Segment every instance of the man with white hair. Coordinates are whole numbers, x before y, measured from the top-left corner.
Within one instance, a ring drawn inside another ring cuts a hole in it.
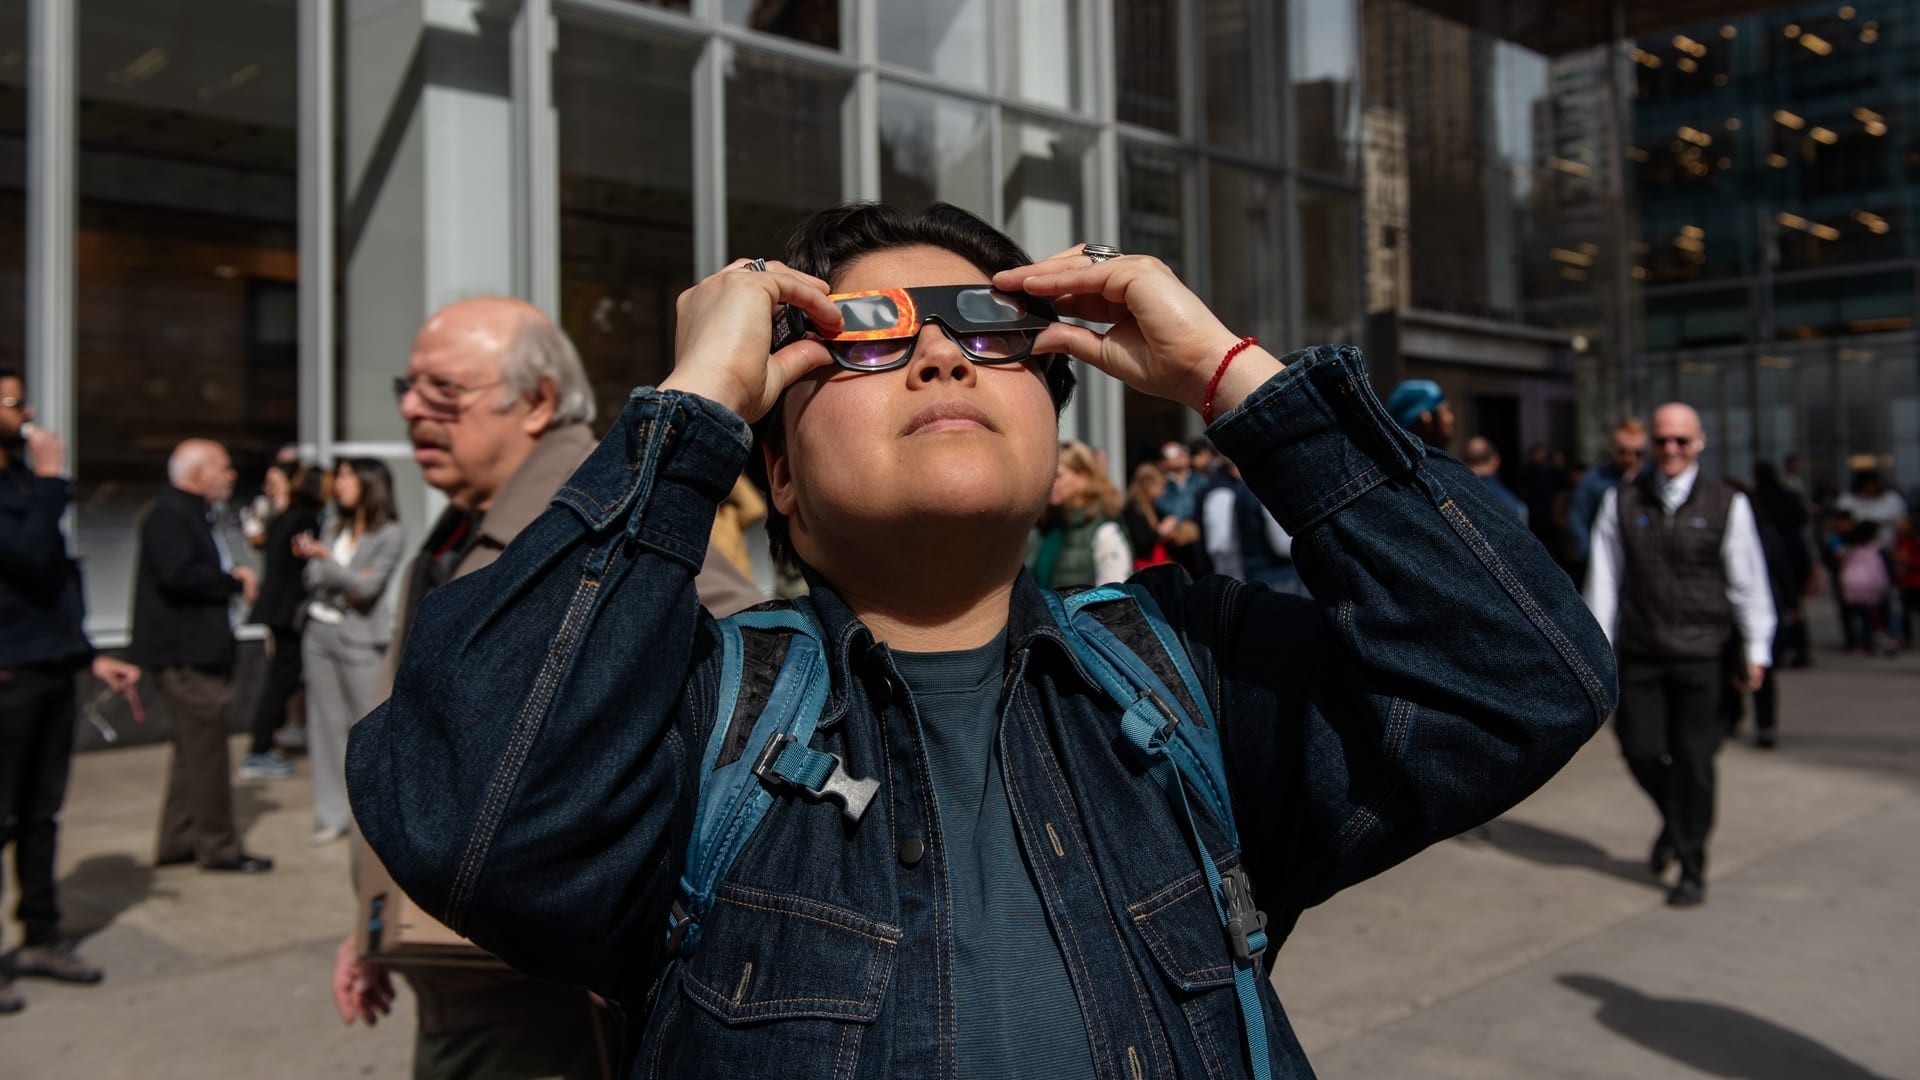
[[[175,448],[168,461],[169,486],[142,513],[139,532],[132,642],[126,658],[152,674],[167,704],[174,748],[155,856],[157,866],[195,861],[203,870],[254,873],[272,869],[272,860],[244,852],[233,817],[227,723],[233,697],[235,598],[251,603],[258,588],[253,570],[234,561],[225,540],[213,526],[210,509],[231,496],[235,473],[226,448],[208,439],[186,439]]]
[[[483,296],[450,304],[431,315],[416,336],[406,375],[394,379],[399,408],[426,482],[447,495],[449,501],[406,573],[398,618],[376,700],[391,694],[395,666],[423,596],[449,581],[483,569],[548,507],[560,487],[594,448],[592,391],[575,348],[562,329],[539,309],[518,299]],[[476,948],[468,966],[419,966],[402,971],[415,993],[418,1019],[414,1075],[422,1078],[529,1075],[585,1080],[612,1075],[613,1018],[582,989],[535,980],[486,959]],[[343,1021],[373,1023],[389,1010],[394,991],[386,965],[358,955],[351,935],[338,949],[334,978],[335,1001]],[[710,550],[697,584],[703,604],[722,616],[765,599],[718,553]]]

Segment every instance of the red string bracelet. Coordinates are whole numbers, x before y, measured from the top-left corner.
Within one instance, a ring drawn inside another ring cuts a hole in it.
[[[1228,349],[1208,384],[1205,394],[1201,411],[1204,423],[1211,425],[1214,419],[1213,413],[1215,397],[1219,385],[1231,362],[1243,351],[1258,344],[1258,339],[1252,336],[1246,336]]]

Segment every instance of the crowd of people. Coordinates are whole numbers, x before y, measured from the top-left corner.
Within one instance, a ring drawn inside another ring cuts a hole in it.
[[[1264,970],[1266,910],[1283,926],[1334,892],[1502,811],[1549,778],[1613,710],[1626,764],[1662,815],[1649,868],[1680,867],[1669,903],[1703,903],[1717,750],[1734,688],[1754,694],[1759,741],[1775,745],[1773,667],[1810,662],[1801,600],[1830,581],[1853,648],[1910,646],[1920,553],[1908,507],[1871,472],[1824,505],[1807,498],[1791,461],[1745,485],[1700,475],[1701,418],[1678,402],[1612,430],[1607,460],[1588,470],[1535,446],[1512,472],[1485,435],[1452,448],[1457,420],[1439,384],[1413,379],[1376,400],[1355,354],[1331,347],[1278,357],[1231,333],[1158,261],[1088,244],[1034,263],[994,229],[949,206],[915,214],[868,206],[825,211],[797,235],[789,263],[742,259],[681,297],[680,364],[595,442],[593,397],[574,347],[547,315],[516,299],[464,299],[428,318],[393,389],[422,480],[447,498],[410,553],[390,465],[368,457],[317,465],[284,450],[241,517],[250,559],[216,519],[238,477],[226,446],[188,438],[167,459],[167,486],[140,517],[131,642],[120,658],[100,654],[81,632],[81,578],[57,524],[70,494],[59,437],[34,425],[19,373],[0,371],[0,804],[19,873],[25,941],[0,970],[0,1013],[25,1008],[12,975],[97,983],[103,975],[62,940],[52,861],[82,667],[128,698],[157,689],[174,742],[153,864],[260,874],[274,861],[242,846],[232,782],[311,778],[314,845],[353,842],[357,874],[387,874],[468,938],[459,964],[410,964],[350,935],[336,951],[332,988],[342,1021],[379,1022],[403,977],[417,998],[416,1075],[608,1076],[637,1051],[662,1075],[714,1075],[800,1053],[857,1059],[861,1037],[941,1056],[948,1071],[1056,1076],[1196,1072],[1231,1059],[1255,1075],[1306,1068]],[[1165,443],[1118,488],[1104,451],[1058,437],[1058,416],[1075,384],[1065,354],[1198,411],[1209,437]],[[691,914],[683,890],[707,779],[745,756],[782,807],[781,844],[755,846]],[[1059,591],[1131,579],[1139,614],[1101,616],[1160,691],[1129,701],[1088,694],[1079,660],[1033,648],[1063,637]],[[1060,315],[1115,327],[1102,337],[1029,300],[1024,339],[963,304],[895,336],[828,348],[847,315],[830,290],[919,294],[931,312],[952,291],[1054,298]],[[792,637],[741,664],[734,614],[762,603],[745,531],[764,520],[781,578],[811,597],[778,609]],[[1233,744],[1208,792],[1188,797],[1170,765],[1115,757],[1116,731],[1151,756],[1184,719]],[[267,670],[237,771],[227,749],[241,624],[266,628]],[[783,695],[814,701],[803,731],[745,745],[747,729]],[[1163,933],[1222,980],[1140,980],[1166,960]],[[806,634],[826,640],[817,699],[787,677]],[[886,772],[882,813],[865,821],[845,790]],[[806,315],[813,336],[776,348],[781,305]],[[1461,770],[1407,768],[1404,738]],[[1125,902],[1148,930],[1129,935],[1108,916]],[[954,1013],[942,1031],[923,1022],[936,998]],[[797,752],[813,781],[779,771]],[[683,935],[705,917],[704,953]]]

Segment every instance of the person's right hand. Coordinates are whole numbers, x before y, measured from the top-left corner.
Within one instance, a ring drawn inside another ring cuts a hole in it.
[[[241,584],[242,596],[243,600],[249,604],[254,602],[258,593],[258,584],[256,575],[251,568],[241,566],[233,568],[230,575]]]
[[[332,982],[332,987],[337,1010],[344,1024],[351,1025],[357,1017],[371,1027],[376,1025],[380,1017],[390,1014],[395,993],[390,974],[382,965],[358,957],[353,938],[349,934],[337,950]]]
[[[1169,538],[1176,532],[1181,520],[1169,514],[1161,516],[1155,523],[1155,531],[1163,539]]]
[[[58,435],[35,423],[31,432],[25,439],[34,475],[41,478],[60,478],[64,473],[64,442]]]
[[[306,559],[325,556],[329,555],[327,547],[307,533],[296,533],[291,540],[291,552],[296,558]]]
[[[828,299],[829,283],[770,260],[766,272],[754,271],[744,258],[681,293],[676,304],[675,370],[658,387],[696,394],[732,410],[751,425],[766,414],[786,388],[810,372],[833,362],[831,356],[819,341],[802,339],[769,356],[774,315],[780,302],[797,306],[818,326],[837,331],[843,321],[837,308]]]

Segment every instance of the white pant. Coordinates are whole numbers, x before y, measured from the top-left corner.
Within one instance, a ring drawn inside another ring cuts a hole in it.
[[[384,647],[349,644],[342,639],[339,628],[312,619],[306,626],[302,642],[305,681],[308,745],[316,829],[346,828],[352,823],[345,781],[345,761],[348,733],[353,724],[373,708],[373,697],[385,651]]]

